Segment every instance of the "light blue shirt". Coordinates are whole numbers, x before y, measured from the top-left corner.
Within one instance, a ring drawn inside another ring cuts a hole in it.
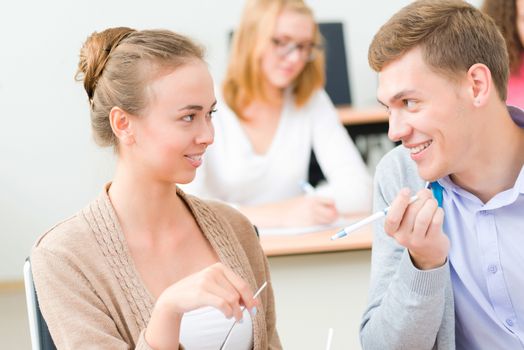
[[[455,185],[448,176],[437,181],[443,188],[443,208],[445,212],[444,231],[448,234],[451,244],[449,255],[452,282],[455,301],[456,327],[456,349],[524,349],[524,166],[513,187],[496,195],[485,204],[472,194]],[[524,128],[524,111],[509,107],[510,113],[517,124]]]

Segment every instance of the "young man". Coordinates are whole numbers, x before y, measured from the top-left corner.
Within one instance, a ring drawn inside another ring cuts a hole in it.
[[[385,221],[376,225],[373,247],[370,298],[361,326],[361,340],[364,349],[524,349],[524,275],[520,270],[524,264],[524,111],[505,105],[508,70],[508,60],[503,38],[492,21],[468,3],[457,0],[423,0],[412,3],[395,14],[377,33],[369,49],[369,63],[379,76],[378,99],[389,110],[389,138],[403,144],[385,156],[376,169],[375,190],[375,210],[381,210],[391,205]],[[427,180],[441,203],[440,209],[430,190],[422,189]],[[418,200],[409,205],[410,189],[418,191]]]

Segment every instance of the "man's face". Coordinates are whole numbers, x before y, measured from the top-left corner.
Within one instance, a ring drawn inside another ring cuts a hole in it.
[[[401,141],[404,146],[410,150],[411,158],[416,162],[420,176],[427,181],[432,181],[447,175],[467,170],[468,159],[472,156],[472,144],[481,140],[474,140],[475,121],[472,107],[468,107],[467,93],[466,74],[456,82],[436,73],[424,62],[421,49],[416,48],[409,51],[400,58],[387,64],[379,74],[378,100],[389,110],[389,138],[394,141]]]

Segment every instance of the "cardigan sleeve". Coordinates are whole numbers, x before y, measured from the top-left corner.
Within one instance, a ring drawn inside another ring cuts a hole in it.
[[[384,220],[379,220],[374,227],[374,233],[369,301],[361,323],[360,336],[363,349],[434,349],[438,332],[441,326],[444,315],[446,286],[449,281],[449,267],[447,263],[441,267],[431,270],[419,270],[413,264],[407,250],[384,232]],[[389,206],[401,187],[409,187],[414,191],[423,187],[423,182],[418,176],[415,168],[408,168],[398,164],[401,155],[398,148],[388,154],[377,166],[375,181],[374,210],[382,210]]]
[[[95,347],[102,349],[129,349],[130,345],[123,339],[103,302],[82,272],[73,266],[64,258],[46,248],[37,246],[32,250],[31,261],[34,281],[41,310],[50,331],[53,341],[58,349],[86,349]],[[145,341],[142,331],[135,348],[143,350],[152,350]]]

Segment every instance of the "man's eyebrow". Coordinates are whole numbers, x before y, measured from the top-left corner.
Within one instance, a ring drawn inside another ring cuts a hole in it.
[[[397,101],[403,98],[408,95],[412,94],[416,92],[415,90],[402,90],[389,99],[389,104],[392,104]],[[388,107],[388,105],[377,98],[377,102],[386,107]]]
[[[416,91],[414,90],[402,90],[396,94],[390,99],[390,103],[392,103],[403,98],[408,95],[412,94]]]

